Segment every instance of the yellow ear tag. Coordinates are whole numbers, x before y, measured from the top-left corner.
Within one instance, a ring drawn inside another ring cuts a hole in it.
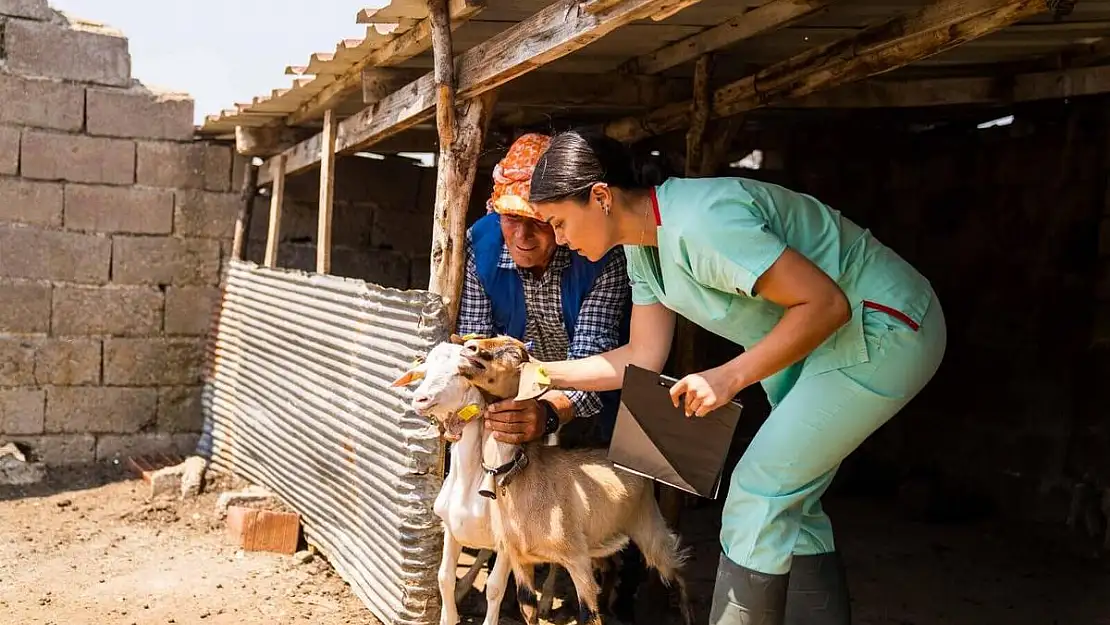
[[[545,370],[542,366],[537,369],[536,374],[536,382],[543,386],[549,386],[551,382],[550,378]]]
[[[480,412],[479,406],[472,404],[460,409],[457,414],[458,418],[465,422],[470,420]]]
[[[470,333],[460,337],[463,341],[470,340],[476,338],[478,338],[480,335],[476,333]]]

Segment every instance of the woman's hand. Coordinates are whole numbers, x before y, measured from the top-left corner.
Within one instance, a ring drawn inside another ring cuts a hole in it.
[[[731,400],[736,394],[746,386],[741,377],[736,374],[735,369],[727,364],[698,373],[688,375],[678,381],[669,391],[674,406],[679,408],[679,400],[683,400],[686,417],[695,416],[702,417]]]

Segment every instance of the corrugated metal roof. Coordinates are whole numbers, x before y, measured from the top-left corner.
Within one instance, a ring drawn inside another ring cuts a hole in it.
[[[445,310],[439,297],[425,291],[401,291],[344,278],[262,267],[241,261],[231,262],[224,298],[210,345],[210,367],[203,393],[205,427],[197,452],[210,456],[215,467],[230,470],[269,488],[301,514],[307,539],[316,544],[373,613],[386,624],[425,625],[438,622],[439,603],[436,573],[442,546],[442,524],[431,508],[443,480],[437,473],[441,450],[437,427],[408,409],[410,391],[389,386],[413,361],[447,336]]]

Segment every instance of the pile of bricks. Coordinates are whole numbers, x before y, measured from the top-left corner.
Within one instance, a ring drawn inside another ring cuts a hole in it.
[[[183,95],[154,93],[131,79],[128,40],[103,26],[75,20],[52,11],[43,0],[0,0],[0,439],[25,442],[46,463],[83,462],[132,454],[192,451],[202,422],[199,400],[205,342],[213,308],[218,304],[221,266],[227,259],[239,201],[236,181],[243,163],[228,145],[194,140],[194,102]]]

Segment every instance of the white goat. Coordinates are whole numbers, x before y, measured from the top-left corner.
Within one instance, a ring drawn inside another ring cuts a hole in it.
[[[395,384],[406,384],[421,377],[425,378],[413,400],[415,410],[438,415],[447,438],[459,440],[452,448],[452,471],[464,476],[436,508],[454,537],[470,530],[469,540],[490,541],[498,555],[489,584],[500,583],[496,591],[503,594],[509,566],[515,575],[519,600],[526,625],[538,623],[537,602],[533,577],[535,564],[554,563],[568,569],[580,603],[580,625],[601,625],[598,603],[599,588],[593,574],[597,561],[617,553],[631,541],[639,547],[649,567],[657,569],[666,584],[677,583],[683,621],[689,625],[693,620],[684,582],[678,571],[686,558],[659,511],[649,480],[617,469],[606,459],[605,449],[564,449],[533,444],[519,446],[500,443],[481,426],[487,401],[516,396],[521,365],[531,359],[522,342],[508,337],[467,340],[462,349],[445,343],[435,347],[426,362],[401,377]],[[446,598],[445,583],[453,583],[458,549],[456,538],[445,538],[444,561],[440,576],[441,590]],[[456,515],[454,497],[472,507],[467,517]],[[456,529],[447,519],[465,518],[470,526]],[[487,499],[466,499],[477,491]],[[458,364],[453,368],[441,364],[452,359]]]
[[[481,392],[457,374],[463,346],[457,343],[445,342],[432,349],[423,361],[394,382],[395,387],[422,380],[414,393],[411,406],[418,414],[432,418],[441,425],[443,438],[450,442],[450,467],[432,509],[444,522],[444,544],[438,579],[442,605],[440,625],[455,625],[459,620],[457,605],[472,585],[479,569],[489,558],[495,547],[490,522],[490,499],[479,494],[479,487],[484,474],[482,467],[482,419],[477,417],[485,412],[486,401]],[[510,570],[509,558],[497,558],[486,583],[487,610],[483,625],[497,625]],[[475,563],[461,581],[461,588],[455,574],[463,546],[481,550]],[[555,570],[553,566],[544,585],[544,598],[548,605],[555,578]]]

